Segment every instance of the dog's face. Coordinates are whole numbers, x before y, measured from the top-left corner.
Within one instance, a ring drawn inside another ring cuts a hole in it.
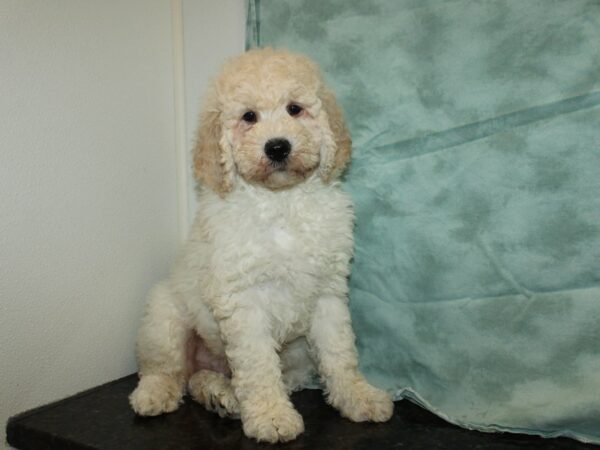
[[[250,51],[229,62],[215,82],[201,121],[194,157],[195,174],[200,181],[222,195],[232,189],[238,177],[273,190],[288,188],[301,182],[317,170],[325,183],[340,175],[350,156],[351,142],[340,111],[332,94],[327,90],[315,65],[305,57],[280,50],[265,49]]]

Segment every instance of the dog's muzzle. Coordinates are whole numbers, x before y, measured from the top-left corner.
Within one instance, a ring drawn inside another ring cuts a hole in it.
[[[291,146],[290,142],[286,139],[282,138],[275,138],[267,141],[264,146],[264,151],[266,155],[271,161],[279,163],[285,161],[291,151]]]

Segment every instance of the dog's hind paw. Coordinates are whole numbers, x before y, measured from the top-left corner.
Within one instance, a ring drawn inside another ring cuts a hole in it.
[[[174,379],[166,375],[151,374],[142,376],[137,387],[129,397],[130,404],[137,414],[143,416],[155,416],[164,413],[172,412],[177,409],[182,397],[182,390],[180,384]]]
[[[188,384],[188,391],[192,398],[205,406],[207,410],[216,412],[221,417],[227,416],[238,419],[240,411],[239,404],[232,387],[230,379],[219,373],[207,370],[200,370],[191,377]]]

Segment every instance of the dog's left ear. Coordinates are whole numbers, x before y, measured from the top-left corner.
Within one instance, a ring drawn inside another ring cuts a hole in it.
[[[333,93],[326,87],[322,85],[320,96],[322,107],[326,114],[331,132],[331,136],[326,135],[321,158],[320,173],[322,178],[325,182],[329,182],[337,178],[342,174],[350,159],[351,155],[352,141],[344,119],[342,111],[337,102]]]

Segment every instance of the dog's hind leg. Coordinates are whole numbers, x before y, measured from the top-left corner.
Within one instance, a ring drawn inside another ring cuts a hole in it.
[[[239,404],[234,392],[230,379],[222,373],[209,370],[199,370],[190,379],[188,383],[188,392],[196,401],[204,405],[207,410],[216,412],[219,416],[223,417],[228,416],[234,418],[239,418],[240,411]]]
[[[186,342],[190,334],[190,328],[186,324],[183,312],[177,307],[170,289],[167,284],[160,284],[151,291],[147,308],[137,339],[137,352],[140,380],[138,385],[129,398],[130,404],[137,414],[145,416],[153,416],[173,411],[179,406],[184,390],[186,374]]]
[[[191,376],[188,382],[188,393],[199,403],[204,405],[207,410],[216,412],[222,417],[239,417],[239,404],[231,383],[231,374],[220,338],[213,333],[219,328],[204,315],[204,319],[201,330],[204,336],[195,333],[189,341],[188,350],[188,367],[192,369]]]

